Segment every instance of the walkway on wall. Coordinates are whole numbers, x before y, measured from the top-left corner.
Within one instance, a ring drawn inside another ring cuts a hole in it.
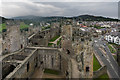
[[[20,50],[15,52],[4,55],[0,56],[0,59],[4,59],[4,58],[14,54],[16,54],[22,51],[24,49],[20,49]]]
[[[47,49],[58,50],[58,48],[54,48],[48,47],[28,47],[25,49]]]
[[[28,36],[28,41],[30,39],[35,35],[37,35],[35,33],[33,34],[29,37]]]
[[[41,50],[39,49],[43,50],[41,49],[50,50],[57,50],[61,52],[60,54],[67,59],[70,60],[70,56],[64,53],[61,48],[57,48],[47,47],[28,47],[25,49],[37,49]]]

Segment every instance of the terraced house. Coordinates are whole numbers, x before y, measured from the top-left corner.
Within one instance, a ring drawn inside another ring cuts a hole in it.
[[[112,33],[108,35],[105,36],[105,40],[107,40],[109,42],[114,43],[120,45],[120,36],[118,32],[114,33]]]

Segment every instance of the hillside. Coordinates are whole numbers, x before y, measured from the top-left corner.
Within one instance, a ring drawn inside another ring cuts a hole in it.
[[[5,18],[0,16],[0,24],[4,23],[6,20],[9,20]]]
[[[71,19],[74,20],[72,19],[76,20],[89,21],[120,21],[118,19],[114,19],[100,16],[86,15],[82,15],[73,17],[69,17],[55,16],[48,17],[34,16],[30,15],[28,16],[24,16],[14,17],[10,19],[7,19],[3,17],[0,17],[0,23],[3,22],[3,23],[7,20],[13,20],[23,22],[26,24],[34,23],[35,25],[39,25],[41,21],[42,22],[61,22],[59,21],[67,19]]]
[[[75,19],[79,20],[80,19],[84,21],[118,21],[118,19],[114,19],[100,16],[86,15],[82,15],[74,17],[69,17],[55,16],[48,17],[34,16],[31,15],[27,16],[23,16],[15,17],[11,18],[14,19],[27,20],[31,20],[40,21],[49,20],[53,20],[66,19]]]
[[[116,19],[105,17],[99,16],[87,15],[80,15],[82,16],[78,16],[75,18],[80,18],[84,21],[118,21],[118,19]]]

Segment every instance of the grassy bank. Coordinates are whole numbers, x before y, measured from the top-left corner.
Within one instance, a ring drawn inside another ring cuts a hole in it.
[[[109,77],[107,73],[102,75],[98,78],[106,78],[104,79],[109,80]]]
[[[97,71],[100,67],[101,69],[101,66],[96,57],[95,56],[94,54],[93,59],[93,71]],[[94,80],[101,80],[101,78],[106,79],[104,80],[109,80],[109,77],[107,73],[105,74],[104,74],[97,78],[93,79]]]
[[[93,71],[97,71],[101,66],[96,57],[95,56],[94,54],[93,59]]]
[[[108,48],[110,49],[111,53],[115,53],[116,52],[113,47],[109,44],[107,44]]]

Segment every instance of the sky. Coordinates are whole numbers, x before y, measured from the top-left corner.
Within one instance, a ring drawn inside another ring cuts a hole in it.
[[[20,16],[26,16],[30,15],[39,16],[67,16],[67,17],[83,15],[87,14],[99,16],[103,16],[107,17],[118,18],[118,1],[120,0],[56,0],[58,1],[54,0],[33,0],[35,1],[31,0],[2,0],[0,3],[1,3],[0,8],[0,16],[2,16],[8,18]]]

